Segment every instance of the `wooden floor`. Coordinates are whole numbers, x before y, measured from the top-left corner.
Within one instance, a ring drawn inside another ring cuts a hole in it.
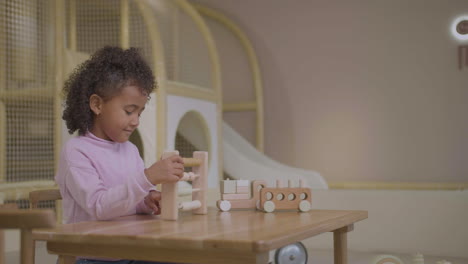
[[[320,250],[308,249],[309,259],[309,264],[333,264],[333,250]],[[378,254],[349,251],[349,264],[360,264],[364,263],[368,264],[372,264],[374,259],[380,255]],[[56,260],[56,256],[47,253],[44,242],[38,242],[36,250],[36,264],[55,264]],[[435,264],[439,261],[444,259],[454,264],[468,264],[468,259],[444,257],[425,256],[424,259],[426,264]],[[11,264],[19,264],[19,252],[8,252],[6,255],[6,263]],[[412,264],[412,256],[410,255],[392,254],[398,257],[406,264]]]

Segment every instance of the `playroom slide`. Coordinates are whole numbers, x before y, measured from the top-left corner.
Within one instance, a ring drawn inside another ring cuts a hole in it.
[[[298,186],[298,180],[303,178],[305,185],[313,189],[328,189],[327,183],[319,173],[314,171],[299,169],[282,164],[268,157],[264,154],[260,152],[232,128],[227,123],[223,122],[223,141],[224,171],[231,177],[237,179],[245,179],[250,180],[261,179],[266,180],[269,186],[274,186],[277,179],[283,180],[285,188],[287,185],[287,179],[292,180],[294,186]]]
[[[304,180],[305,185],[313,189],[328,189],[328,185],[321,175],[314,171],[300,169],[284,165],[268,157],[264,154],[260,152],[232,128],[227,123],[223,122],[223,159],[224,171],[231,177],[235,179],[255,180],[260,179],[265,180],[269,186],[276,186],[276,179],[283,180],[283,186],[287,186],[287,180],[292,180],[293,187],[298,187],[300,178]],[[193,133],[193,129],[190,129],[191,125],[184,127],[179,127],[179,132],[197,148],[203,137],[197,133]]]

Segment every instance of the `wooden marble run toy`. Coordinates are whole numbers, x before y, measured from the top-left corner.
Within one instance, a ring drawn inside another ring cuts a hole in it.
[[[272,212],[276,210],[281,210],[296,209],[302,212],[310,211],[311,205],[311,192],[310,188],[305,188],[302,180],[299,181],[299,187],[292,187],[292,181],[288,180],[288,187],[283,187],[282,181],[277,180],[276,187],[266,187],[266,182],[262,180],[256,180],[252,182],[251,189],[252,196],[250,196],[248,186],[250,181],[246,180],[226,180],[221,182],[221,200],[217,200],[217,206],[220,211],[228,211],[231,209],[252,209],[256,208],[266,212]]]
[[[171,183],[161,184],[161,193],[162,197],[161,202],[161,218],[164,220],[178,220],[178,210],[187,211],[191,211],[195,214],[207,214],[207,205],[206,201],[207,193],[208,158],[208,157],[208,152],[197,151],[193,153],[193,158],[183,158],[184,167],[191,167],[193,172],[184,172],[183,176],[179,181],[192,181],[192,201],[177,203],[178,189],[177,182]],[[173,155],[179,155],[179,151],[167,151],[163,153],[162,158],[167,158]]]

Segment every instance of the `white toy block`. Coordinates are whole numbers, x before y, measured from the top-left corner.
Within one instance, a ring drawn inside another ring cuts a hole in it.
[[[237,187],[249,187],[250,183],[249,180],[239,180],[235,181],[237,182]]]
[[[228,194],[229,193],[236,193],[236,190],[237,186],[236,181],[226,180],[225,180],[221,182],[222,193]]]

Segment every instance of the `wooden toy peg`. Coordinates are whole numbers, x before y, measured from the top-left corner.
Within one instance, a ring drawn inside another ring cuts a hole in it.
[[[199,175],[195,174],[192,172],[184,172],[184,174],[182,178],[181,177],[180,181],[192,181],[196,178],[200,176]]]
[[[179,204],[179,209],[183,211],[188,211],[200,208],[202,205],[200,201],[196,200],[194,201],[188,202],[184,202]]]
[[[305,187],[303,179],[300,179],[299,182],[299,186],[300,188],[304,188]]]
[[[283,181],[279,179],[277,179],[276,182],[276,188],[280,188],[285,187],[283,185]]]

